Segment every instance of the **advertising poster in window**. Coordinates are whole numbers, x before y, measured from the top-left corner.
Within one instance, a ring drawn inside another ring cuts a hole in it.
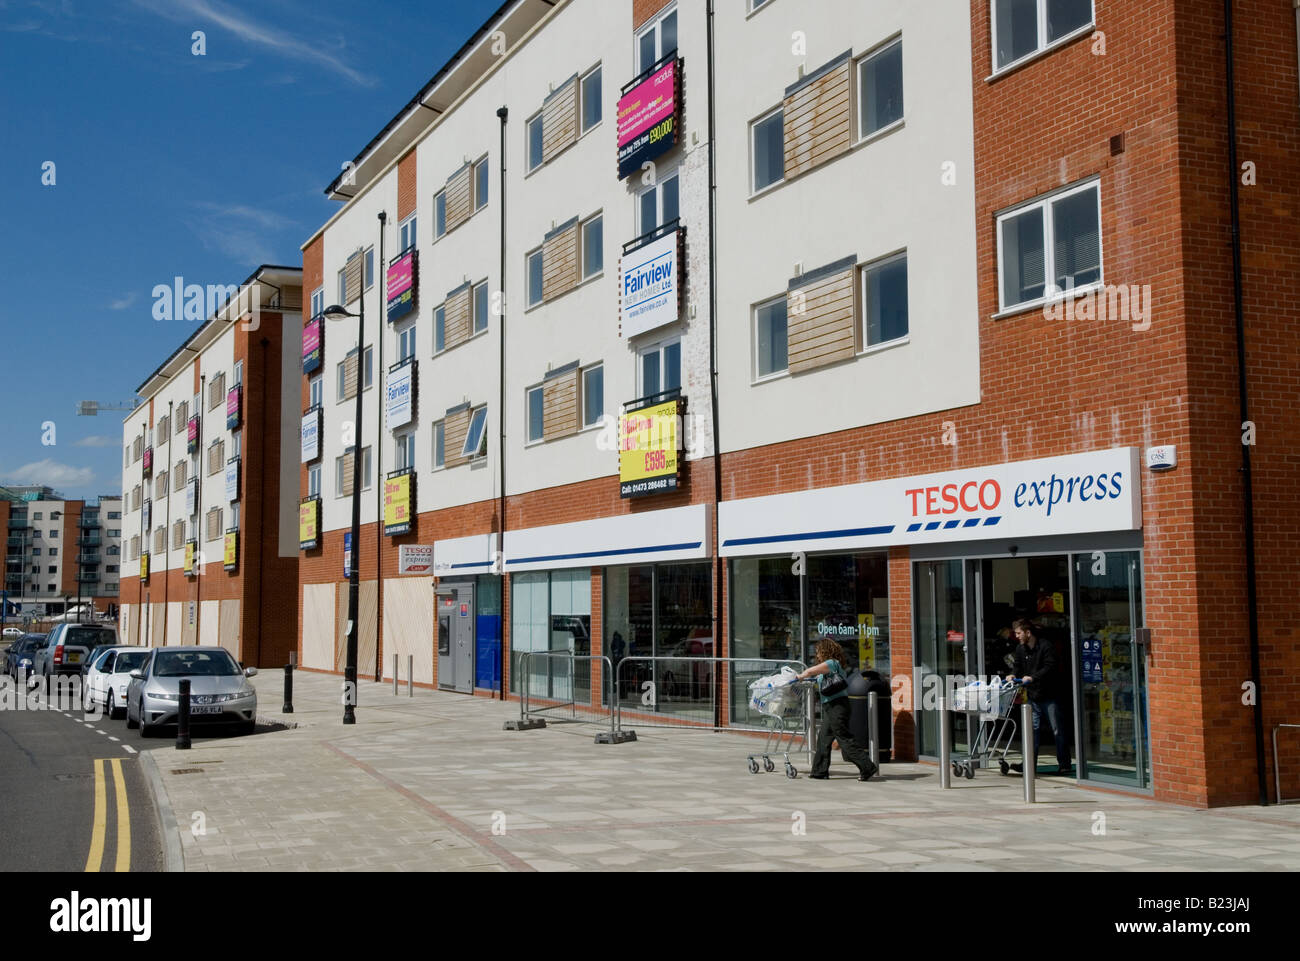
[[[320,438],[321,413],[318,409],[303,415],[301,429],[301,462],[305,464],[315,460],[320,456],[319,442]]]
[[[323,357],[323,318],[317,317],[310,321],[304,326],[302,347],[303,365],[304,375],[313,372],[322,367]]]
[[[227,429],[232,430],[238,429],[241,423],[242,401],[242,387],[238,385],[227,391],[226,403]]]
[[[394,260],[388,269],[387,276],[387,320],[392,322],[409,314],[414,308],[414,298],[416,279],[416,263],[417,253],[414,248]]]
[[[223,566],[225,571],[230,572],[236,570],[238,559],[238,530],[230,530],[225,533],[224,540],[224,553]]]
[[[414,363],[409,362],[396,369],[389,371],[386,392],[386,413],[388,430],[393,430],[410,423],[413,418],[414,374],[415,367]]]
[[[184,565],[184,572],[186,576],[192,576],[195,572],[195,562],[196,542],[192,540],[185,542]]]
[[[672,491],[678,489],[679,442],[679,401],[674,401],[623,413],[620,419],[620,494],[624,499]]]
[[[301,550],[308,550],[315,549],[319,542],[320,514],[320,501],[315,498],[301,503],[299,510],[299,545]]]
[[[225,469],[225,495],[227,503],[239,500],[240,466],[240,459],[236,458],[228,462]]]
[[[617,108],[618,176],[620,180],[641,168],[642,164],[659,156],[677,144],[679,127],[678,74],[679,60],[674,59],[633,87],[619,99]]]
[[[414,474],[408,473],[386,479],[384,490],[384,528],[386,536],[398,536],[408,533],[411,529],[411,520],[413,512]]]
[[[187,453],[192,455],[198,450],[199,438],[199,417],[196,415],[190,418],[187,425]]]
[[[624,255],[621,261],[620,331],[623,337],[634,337],[679,320],[682,288],[679,276],[680,229]]]

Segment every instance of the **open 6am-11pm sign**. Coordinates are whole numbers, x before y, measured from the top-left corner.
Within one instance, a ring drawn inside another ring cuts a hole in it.
[[[679,459],[678,430],[680,415],[680,400],[673,401],[623,413],[620,419],[620,494],[624,499],[672,491],[678,489]]]
[[[674,58],[635,85],[620,98],[617,108],[618,176],[620,180],[641,168],[642,164],[659,156],[676,145],[679,136],[680,116],[680,59]]]

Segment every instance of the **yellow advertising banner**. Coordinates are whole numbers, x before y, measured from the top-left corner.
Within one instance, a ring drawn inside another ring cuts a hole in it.
[[[224,570],[231,571],[235,569],[237,565],[238,555],[238,531],[229,531],[225,533],[224,542]]]
[[[140,559],[140,579],[145,582],[147,582],[149,578],[149,569],[150,555],[147,553],[142,553]]]
[[[194,574],[195,550],[195,542],[191,541],[187,541],[185,545],[184,562],[184,572],[187,576]]]
[[[620,470],[621,496],[625,498],[665,492],[675,490],[678,485],[679,455],[679,402],[674,400],[666,403],[622,414],[620,421]]]
[[[408,533],[411,528],[412,502],[412,486],[413,474],[405,474],[386,479],[384,489],[384,526],[385,535],[394,536]]]
[[[875,640],[879,633],[875,625],[875,614],[864,614],[858,613],[859,652],[859,665],[862,670],[874,669],[876,665],[875,660]]]
[[[299,531],[300,549],[311,549],[317,546],[319,534],[319,501],[312,500],[300,504]]]

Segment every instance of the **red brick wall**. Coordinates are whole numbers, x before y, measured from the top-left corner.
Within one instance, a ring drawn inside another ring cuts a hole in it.
[[[61,543],[55,546],[59,547],[62,563],[60,567],[60,590],[64,596],[71,595],[75,598],[78,592],[77,574],[79,569],[76,560],[80,549],[75,542],[80,533],[78,525],[85,504],[84,500],[66,501],[62,518]]]
[[[633,23],[634,29],[638,29],[671,3],[673,0],[632,0],[633,12]]]
[[[417,180],[416,151],[413,149],[401,159],[398,165],[398,201],[397,210],[399,223],[404,220],[416,210],[418,203]]]

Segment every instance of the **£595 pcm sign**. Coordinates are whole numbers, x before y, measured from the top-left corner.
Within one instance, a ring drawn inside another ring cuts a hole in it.
[[[741,556],[781,549],[812,550],[1129,530],[1141,528],[1139,452],[1135,447],[1118,449],[895,479],[723,503],[718,510],[722,556]]]

